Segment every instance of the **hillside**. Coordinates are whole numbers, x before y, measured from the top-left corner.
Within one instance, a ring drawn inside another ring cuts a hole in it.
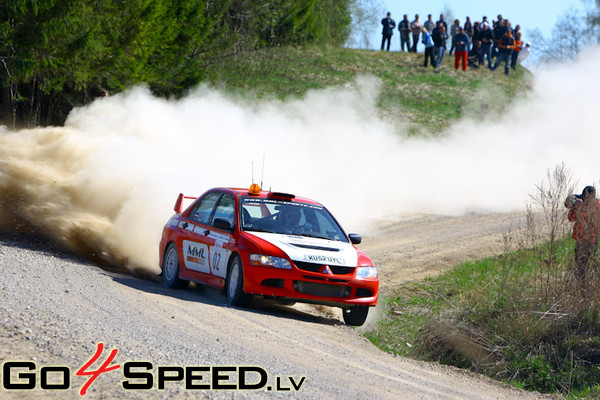
[[[314,46],[305,48],[289,47],[274,48],[243,54],[222,60],[210,68],[209,79],[213,84],[242,91],[246,97],[253,93],[260,98],[287,98],[293,96],[301,96],[308,90],[350,84],[357,75],[366,74],[380,78],[382,91],[379,101],[381,117],[395,124],[406,124],[412,134],[437,134],[453,120],[465,115],[478,119],[499,114],[507,102],[520,92],[530,87],[531,73],[520,66],[507,77],[499,69],[493,72],[485,68],[470,68],[466,73],[454,70],[454,56],[445,56],[439,72],[423,67],[423,54],[372,51],[340,48]]]

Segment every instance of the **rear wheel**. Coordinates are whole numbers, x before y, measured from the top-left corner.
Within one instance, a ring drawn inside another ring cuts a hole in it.
[[[231,305],[241,307],[247,307],[250,303],[253,295],[243,292],[243,280],[244,278],[242,261],[239,256],[236,255],[232,260],[228,270],[226,286],[226,292],[228,303]]]
[[[365,306],[354,306],[347,308],[343,309],[343,317],[344,321],[347,325],[356,326],[362,326],[366,320],[368,315],[369,307]]]
[[[184,288],[188,286],[189,282],[185,280],[179,279],[179,263],[177,249],[175,243],[170,243],[167,248],[163,261],[163,273],[164,285],[168,287],[175,288]]]

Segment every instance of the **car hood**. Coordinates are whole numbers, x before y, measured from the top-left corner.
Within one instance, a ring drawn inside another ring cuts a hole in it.
[[[358,259],[357,252],[352,244],[324,239],[303,236],[261,232],[248,232],[255,236],[268,242],[276,246],[288,255],[291,260],[312,263],[356,267]]]

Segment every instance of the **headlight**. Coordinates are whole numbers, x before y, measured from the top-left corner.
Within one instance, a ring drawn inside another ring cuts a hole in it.
[[[358,267],[357,270],[356,275],[357,277],[366,278],[376,278],[378,277],[377,268],[374,266],[365,266],[361,267]]]
[[[258,266],[268,266],[276,268],[285,269],[292,269],[291,263],[287,259],[277,257],[257,254],[250,254],[250,264]]]

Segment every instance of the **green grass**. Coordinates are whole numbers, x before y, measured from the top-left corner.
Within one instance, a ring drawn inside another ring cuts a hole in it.
[[[388,300],[388,316],[380,322],[377,329],[364,334],[376,345],[386,351],[412,358],[434,361],[480,372],[528,390],[567,395],[570,399],[596,398],[600,392],[600,300],[598,276],[592,274],[589,290],[582,294],[572,279],[570,256],[574,248],[571,238],[562,238],[551,247],[546,244],[533,249],[521,250],[495,257],[462,264],[438,277],[405,284],[400,288],[399,295]]]
[[[520,66],[507,77],[500,71],[491,72],[485,68],[469,69],[466,73],[453,70],[453,56],[446,56],[438,74],[433,69],[423,67],[423,54],[372,51],[329,47],[309,47],[305,48],[283,47],[257,51],[227,58],[210,68],[208,81],[245,95],[251,94],[257,98],[278,99],[301,97],[310,89],[320,89],[351,84],[360,75],[370,75],[380,79],[382,88],[378,106],[381,117],[392,123],[405,125],[412,134],[438,134],[455,120],[465,115],[476,119],[502,112],[507,101],[528,88],[531,74]]]

